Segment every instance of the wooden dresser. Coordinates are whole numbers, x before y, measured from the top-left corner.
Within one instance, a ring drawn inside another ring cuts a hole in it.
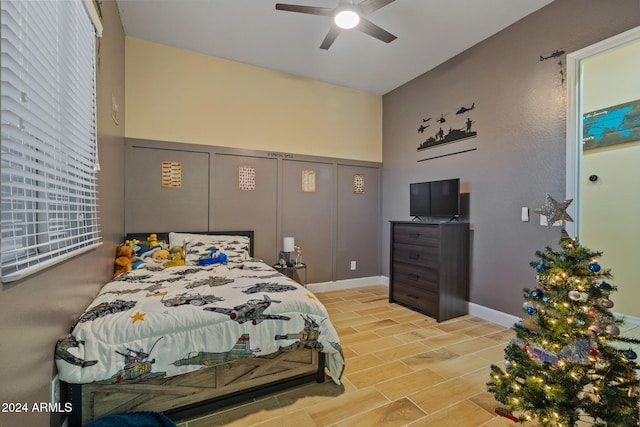
[[[390,280],[390,287],[389,301],[402,303],[434,317],[439,322],[466,314],[468,309],[466,301],[468,277],[468,244],[469,224],[456,222],[436,223],[401,221],[391,221]]]

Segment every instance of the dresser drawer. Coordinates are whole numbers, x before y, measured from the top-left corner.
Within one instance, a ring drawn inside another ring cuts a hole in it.
[[[438,294],[424,289],[417,288],[400,283],[394,282],[393,285],[393,290],[392,299],[423,311],[434,316],[438,316]]]
[[[402,243],[437,248],[439,241],[439,232],[437,226],[418,226],[407,224],[396,224],[394,227],[394,243]]]
[[[438,290],[438,274],[436,270],[406,264],[402,262],[393,262],[393,273],[394,283],[398,283],[417,288],[437,292]]]
[[[427,247],[397,243],[393,245],[393,252],[392,254],[393,260],[400,260],[405,263],[412,265],[434,269],[438,269],[439,250],[435,247]]]

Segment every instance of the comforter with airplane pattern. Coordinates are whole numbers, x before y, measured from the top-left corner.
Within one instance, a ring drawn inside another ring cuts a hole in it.
[[[326,309],[311,292],[266,264],[255,260],[245,262],[202,266],[189,265],[167,268],[149,266],[120,275],[104,286],[97,297],[79,319],[70,334],[57,343],[55,355],[60,378],[69,383],[81,384],[95,382],[116,384],[177,375],[242,358],[259,356],[297,347],[317,348],[326,354],[326,364],[334,382],[339,384],[344,366],[344,359],[338,336],[329,319]]]

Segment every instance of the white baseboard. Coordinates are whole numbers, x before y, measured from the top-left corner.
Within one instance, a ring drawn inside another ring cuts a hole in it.
[[[389,285],[389,278],[385,276],[373,276],[364,278],[348,279],[344,280],[309,284],[307,288],[313,292],[324,292],[334,290],[339,290],[376,285]],[[507,327],[511,327],[521,319],[515,316],[473,303],[468,303],[468,310],[470,314],[488,321]]]
[[[469,313],[470,314],[488,321],[507,327],[511,327],[516,323],[520,321],[520,317],[512,315],[473,303],[468,303]],[[614,316],[618,319],[623,320],[626,325],[633,326],[640,326],[640,318],[633,316],[613,312]]]
[[[373,276],[369,277],[343,280],[310,284],[306,287],[313,292],[322,292],[334,290],[339,290],[376,285],[382,285],[389,286],[389,278],[385,276]],[[479,318],[510,328],[523,318],[502,312],[474,303],[468,302],[468,313]],[[634,326],[640,326],[640,318],[633,316],[618,313],[614,313],[615,317],[624,321],[627,325]]]
[[[618,319],[623,320],[625,324],[627,324],[630,326],[640,326],[640,318],[633,316],[624,314],[616,313],[615,312],[613,313],[617,320]]]
[[[388,286],[388,278],[384,276],[371,276],[371,277],[348,279],[336,281],[315,283],[307,285],[307,288],[313,292],[322,292],[369,286],[376,285],[384,285]]]
[[[507,313],[502,312],[483,306],[474,303],[468,302],[468,310],[469,314],[488,321],[510,328],[516,323],[521,320],[521,318]]]

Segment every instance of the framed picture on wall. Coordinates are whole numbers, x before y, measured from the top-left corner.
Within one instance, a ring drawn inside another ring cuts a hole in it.
[[[256,189],[256,172],[254,167],[239,166],[239,189],[242,191],[251,191]]]
[[[173,161],[161,161],[161,188],[172,188],[174,189],[181,188],[182,184],[182,171],[181,162]]]
[[[316,192],[316,170],[302,170],[302,192]]]
[[[364,174],[354,174],[353,177],[353,193],[356,194],[363,194],[365,189],[365,179]]]

